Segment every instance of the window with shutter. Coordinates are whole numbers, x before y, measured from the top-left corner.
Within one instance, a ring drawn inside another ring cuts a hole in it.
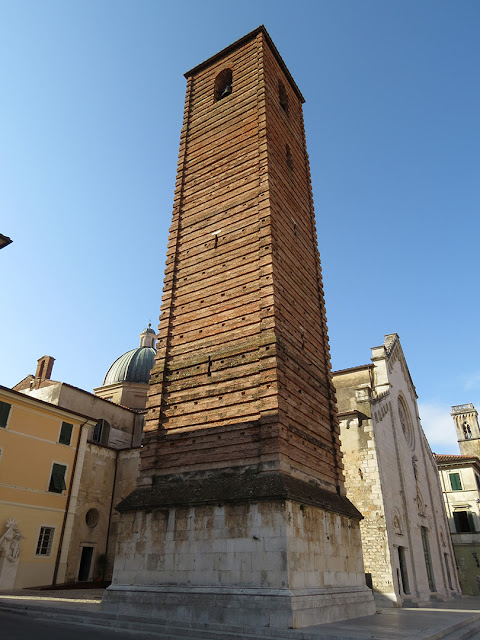
[[[100,419],[95,426],[92,431],[90,437],[90,441],[96,443],[103,445],[107,445],[109,439],[110,425],[107,420]]]
[[[11,406],[10,404],[2,401],[0,401],[0,427],[2,428],[6,428],[10,412]]]
[[[64,465],[53,463],[49,487],[48,491],[58,493],[62,493],[66,489],[65,478],[67,467]]]
[[[460,475],[459,473],[451,473],[449,474],[451,487],[453,491],[455,491],[462,490],[462,486],[461,482]]]
[[[468,511],[467,513],[468,515],[468,519],[470,530],[470,532],[475,532],[475,526],[472,512]]]
[[[461,533],[474,532],[475,528],[472,512],[464,510],[461,511],[459,510],[454,512],[453,516],[454,516],[455,529],[457,533]]]
[[[73,425],[69,423],[63,422],[62,421],[62,425],[59,439],[59,443],[67,445],[70,445],[71,441],[72,433],[73,429]]]
[[[94,428],[92,437],[92,441],[96,443],[100,443],[102,438],[103,426],[103,420],[99,420],[96,424]]]

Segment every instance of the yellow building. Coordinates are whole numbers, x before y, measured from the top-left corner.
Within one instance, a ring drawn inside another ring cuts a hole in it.
[[[63,582],[66,568],[67,555],[74,521],[81,474],[85,453],[88,433],[95,427],[96,421],[81,414],[4,387],[0,385],[0,589],[22,588]]]
[[[141,335],[142,345],[118,358],[109,369],[106,398],[98,396],[63,382],[51,380],[54,358],[50,356],[43,356],[38,361],[35,375],[28,375],[14,387],[14,391],[33,400],[42,401],[41,405],[78,416],[90,416],[89,428],[85,425],[75,468],[75,477],[61,544],[61,554],[57,555],[58,569],[45,581],[42,576],[41,584],[51,584],[53,576],[56,584],[78,582],[88,582],[102,578],[109,579],[113,565],[118,518],[114,506],[135,488],[138,474],[140,444],[142,438],[149,372],[155,353],[154,348],[142,342],[152,341],[153,330],[146,328]],[[31,439],[11,453],[11,465],[15,467],[15,457],[22,468],[26,450],[32,451],[36,446],[36,441]],[[27,570],[27,576],[21,585],[33,586]],[[136,408],[116,404],[119,400]],[[10,523],[10,538],[14,529]],[[105,385],[97,390],[105,392]],[[115,402],[111,397],[116,394]]]

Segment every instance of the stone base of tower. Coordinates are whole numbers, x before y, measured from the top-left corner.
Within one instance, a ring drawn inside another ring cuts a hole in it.
[[[246,626],[299,627],[373,614],[375,608],[372,592],[365,585],[358,512],[345,498],[298,480],[277,474],[259,474],[256,487],[259,493],[278,493],[281,486],[288,493],[305,494],[305,502],[295,499],[247,499],[240,494],[250,491],[248,475],[243,477],[243,487],[238,486],[239,501],[189,505],[159,505],[159,494],[146,489],[138,490],[124,502],[144,502],[140,509],[122,512],[119,526],[117,551],[112,585],[105,591],[104,609],[167,620],[192,623],[215,623]],[[176,482],[162,482],[171,489],[161,491],[164,501],[179,500]],[[184,495],[192,497],[186,481],[182,481]],[[211,478],[203,487],[203,496],[208,495]],[[217,492],[222,479],[214,478]],[[329,509],[312,503],[322,501]]]
[[[225,625],[230,627],[255,628],[297,628],[355,618],[375,613],[371,590],[366,587],[333,587],[322,589],[277,589],[218,587],[183,587],[146,585],[142,586],[113,585],[107,589],[103,602],[103,609],[124,615],[132,615],[181,624],[196,625]]]

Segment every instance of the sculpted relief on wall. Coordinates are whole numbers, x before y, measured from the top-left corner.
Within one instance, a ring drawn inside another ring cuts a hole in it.
[[[13,588],[14,584],[21,550],[20,543],[24,537],[19,529],[18,522],[12,517],[7,520],[4,533],[0,536],[0,588],[9,589]]]
[[[13,562],[20,556],[20,542],[23,537],[19,528],[17,521],[13,518],[8,518],[6,525],[6,530],[0,538],[0,555],[4,555],[8,561]]]

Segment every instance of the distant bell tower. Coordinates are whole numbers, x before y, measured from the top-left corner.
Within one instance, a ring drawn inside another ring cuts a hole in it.
[[[104,601],[124,612],[148,605],[157,617],[255,626],[296,627],[373,613],[372,592],[365,586],[359,526],[361,515],[345,496],[335,396],[331,375],[325,308],[302,111],[304,99],[265,28],[260,27],[185,74],[187,89],[155,364],[152,371],[138,489],[120,503],[120,540],[113,581]]]
[[[452,406],[452,410],[451,414],[454,421],[460,450],[462,455],[476,456],[480,457],[480,431],[478,419],[478,414],[473,404],[468,404]]]

